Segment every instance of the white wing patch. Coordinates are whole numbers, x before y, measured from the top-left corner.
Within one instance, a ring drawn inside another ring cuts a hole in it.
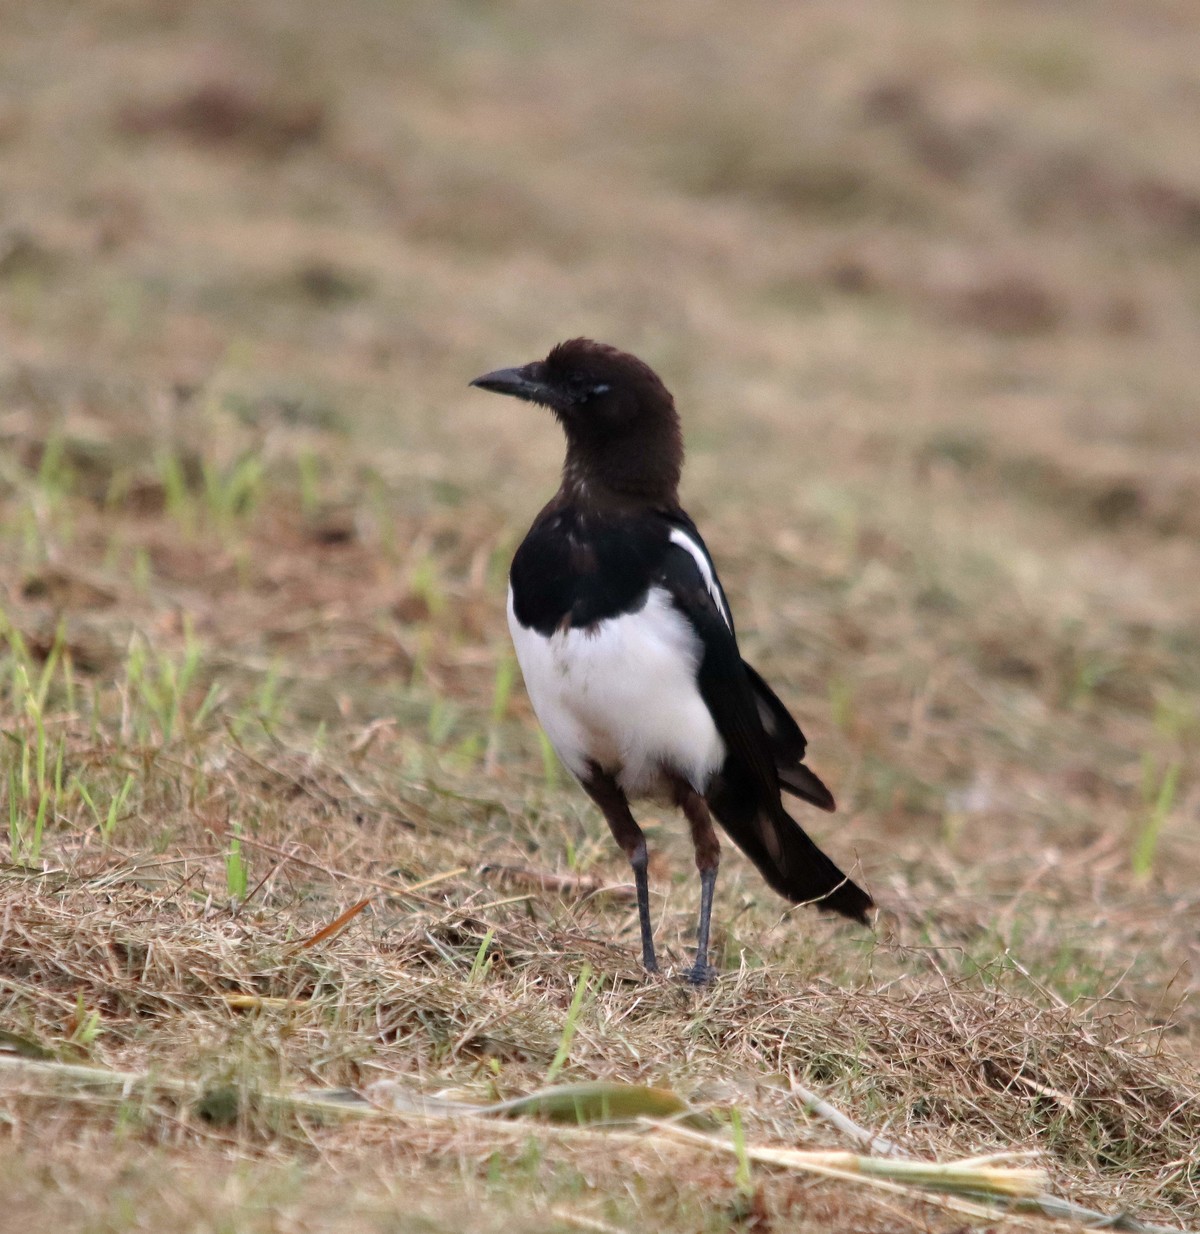
[[[679,528],[672,528],[669,539],[672,543],[688,552],[694,560],[704,580],[706,587],[725,623],[732,630],[732,622],[730,614],[716,580],[713,568],[704,550],[686,532]]]
[[[589,761],[612,773],[629,796],[654,796],[664,792],[663,768],[678,773],[702,793],[725,758],[725,748],[696,682],[701,650],[699,637],[662,588],[652,587],[641,610],[605,620],[588,629],[562,629],[547,637],[521,625],[515,615],[510,587],[508,605],[509,627],[528,692],[539,721],[563,762],[578,778],[586,778]]]

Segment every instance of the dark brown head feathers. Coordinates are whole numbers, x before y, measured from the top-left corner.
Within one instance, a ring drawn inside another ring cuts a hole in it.
[[[576,337],[555,346],[543,360],[486,374],[470,384],[549,407],[563,426],[567,440],[562,491],[565,498],[583,503],[675,506],[683,458],[682,435],[672,396],[654,371],[641,360],[614,347]]]
[[[629,393],[635,393],[642,399],[673,403],[670,393],[656,373],[640,359],[615,347],[585,338],[574,338],[563,342],[554,347],[543,362],[547,376],[552,380],[567,383],[611,382],[623,386]]]

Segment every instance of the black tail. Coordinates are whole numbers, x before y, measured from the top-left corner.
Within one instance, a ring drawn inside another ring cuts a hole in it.
[[[781,804],[774,810],[760,810],[750,793],[740,792],[727,781],[716,784],[708,799],[712,812],[728,835],[755,865],[772,888],[794,904],[812,902],[822,909],[836,912],[862,924],[869,924],[867,914],[874,905],[872,898],[843,873],[786,812]]]

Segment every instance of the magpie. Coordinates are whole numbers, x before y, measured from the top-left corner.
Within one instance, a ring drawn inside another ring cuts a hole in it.
[[[560,488],[533,521],[511,564],[507,604],[508,624],[531,703],[554,749],[603,814],[634,870],[644,968],[658,972],[650,917],[645,836],[630,810],[630,799],[660,800],[680,808],[689,823],[701,887],[697,954],[686,979],[697,985],[713,980],[708,961],[711,910],[720,854],[713,817],[777,892],[794,903],[811,902],[865,924],[874,901],[821,851],[783,808],[781,790],[825,811],[836,809],[832,793],[804,762],[807,740],[781,700],[739,653],[732,615],[708,549],[677,498],[684,453],[679,417],[672,396],[652,368],[630,354],[582,337],[557,344],[543,360],[487,373],[469,384],[547,407],[565,430],[566,451]]]

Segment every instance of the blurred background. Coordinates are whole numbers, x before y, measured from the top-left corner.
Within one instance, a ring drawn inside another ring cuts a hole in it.
[[[479,366],[543,354],[557,338],[582,332],[622,344],[662,368],[683,404],[697,455],[755,438],[754,465],[808,488],[850,444],[931,452],[932,462],[1023,487],[1029,500],[1119,523],[1197,530],[1195,507],[1178,488],[1192,439],[1200,211],[1196,13],[1184,3],[752,3],[734,13],[718,3],[580,8],[531,3],[132,3],[5,5],[0,87],[1,283],[8,379],[24,370],[149,400],[175,386],[258,407],[273,400],[319,404],[377,447],[423,458],[423,476],[451,468],[464,483],[544,476],[558,448],[553,434],[463,392]],[[778,433],[803,434],[801,451],[771,449]],[[483,430],[491,451],[460,449]]]
[[[1200,776],[1200,378],[1200,8],[1186,0],[812,0],[540,2],[0,0],[0,553],[11,742],[4,746],[14,862],[108,860],[106,845],[184,853],[211,896],[243,894],[230,829],[312,847],[322,862],[418,878],[490,856],[624,879],[620,854],[545,752],[515,677],[502,611],[510,551],[558,480],[560,434],[538,410],[467,389],[469,379],[582,333],[638,353],[661,373],[681,406],[690,456],[682,494],[720,564],[747,653],[798,712],[843,813],[817,829],[880,899],[891,944],[870,958],[815,914],[792,932],[735,858],[722,871],[725,964],[791,965],[858,989],[897,977],[938,990],[946,972],[1048,1000],[1106,999],[1195,1059],[1200,979]],[[685,953],[695,917],[686,838],[674,823],[652,831],[668,946]],[[1196,1193],[1177,1171],[1191,1129],[1101,1162]],[[145,1043],[115,1012],[101,1044],[111,1062]],[[582,905],[570,936],[610,937],[617,919]],[[335,884],[278,902],[333,917]],[[20,1012],[50,1037],[68,1032],[36,1000]],[[52,949],[73,946],[79,919],[68,913]],[[1024,1135],[994,1092],[993,1124]],[[928,971],[904,946],[946,948]],[[44,711],[49,760],[28,753]],[[63,989],[91,989],[84,959]],[[247,846],[251,884],[271,868]],[[260,761],[238,762],[230,733]]]

